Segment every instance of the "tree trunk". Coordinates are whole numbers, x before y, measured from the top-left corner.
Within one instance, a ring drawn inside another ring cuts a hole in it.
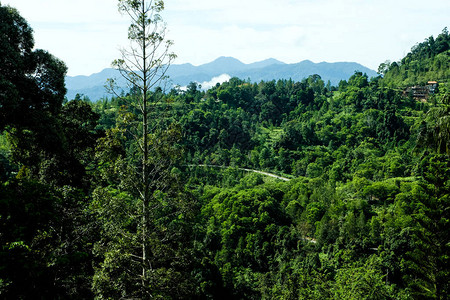
[[[143,188],[142,197],[142,258],[142,280],[143,288],[145,291],[147,264],[147,246],[146,235],[148,230],[147,217],[147,213],[149,201],[148,188],[148,172],[147,168],[148,158],[148,128],[147,95],[147,75],[146,52],[146,22],[145,18],[141,18],[143,35],[142,36],[143,65],[143,81],[142,98],[143,132],[143,146],[142,169],[142,184]],[[142,0],[142,15],[145,15],[145,4]]]

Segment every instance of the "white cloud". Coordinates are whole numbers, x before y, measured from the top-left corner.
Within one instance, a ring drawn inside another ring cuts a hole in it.
[[[207,90],[213,87],[218,83],[222,84],[223,83],[229,81],[231,78],[231,76],[227,74],[221,74],[220,76],[214,77],[209,81],[205,81],[202,83],[196,82],[196,83],[201,85],[201,89],[203,90]],[[180,87],[180,90],[185,91],[187,91],[187,86],[182,86],[184,87]]]
[[[213,77],[210,81],[201,83],[201,85],[202,89],[207,90],[211,88],[217,84],[218,83],[223,84],[221,83],[226,82],[230,80],[231,78],[231,76],[227,74],[222,74],[222,75],[215,77]]]

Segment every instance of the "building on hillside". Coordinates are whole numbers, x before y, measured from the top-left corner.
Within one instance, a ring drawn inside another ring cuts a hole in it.
[[[429,93],[432,94],[436,93],[438,88],[438,82],[436,81],[428,81],[427,86],[429,90]]]
[[[408,87],[408,88],[404,90],[403,94],[406,96],[407,95],[411,95],[414,99],[419,100],[423,102],[426,102],[429,96],[435,94],[438,90],[438,82],[436,81],[428,81],[426,86],[418,86]]]
[[[413,86],[411,89],[413,98],[418,99],[416,100],[426,101],[427,97],[428,99],[429,90],[427,86]]]

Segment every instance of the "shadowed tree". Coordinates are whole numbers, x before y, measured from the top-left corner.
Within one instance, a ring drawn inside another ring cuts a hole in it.
[[[0,5],[0,132],[7,131],[8,149],[11,154],[2,159],[10,170],[0,180],[0,299],[86,299],[91,297],[89,278],[92,268],[89,259],[89,231],[84,213],[85,196],[82,191],[77,189],[86,180],[84,167],[80,160],[88,155],[86,150],[94,145],[95,139],[93,131],[96,125],[96,118],[90,118],[89,139],[82,130],[89,106],[81,114],[75,114],[72,105],[62,106],[66,90],[64,84],[66,69],[65,64],[44,50],[33,50],[34,44],[32,29],[15,8]],[[78,136],[71,136],[75,131]]]
[[[59,126],[56,118],[60,111],[66,90],[64,84],[64,79],[67,68],[64,63],[45,51],[39,49],[33,50],[34,42],[31,28],[14,7],[0,5],[0,131],[7,130],[15,141],[16,149],[21,150],[14,153],[15,159],[21,163],[29,166],[39,160],[39,152],[55,153],[61,150],[61,136],[59,132]]]

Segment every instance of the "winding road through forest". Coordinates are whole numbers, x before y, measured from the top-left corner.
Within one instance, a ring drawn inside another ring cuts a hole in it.
[[[290,181],[290,179],[285,177],[279,176],[275,174],[262,171],[258,170],[250,169],[246,168],[234,167],[227,166],[211,165],[203,164],[199,164],[197,165],[186,165],[189,167],[202,167],[221,168],[233,168],[244,171],[257,173],[260,174],[271,177],[281,180],[286,181]]]
[[[233,168],[244,171],[257,173],[260,174],[271,177],[281,180],[286,181],[290,181],[291,179],[284,177],[271,173],[258,170],[236,167],[225,166],[213,165],[203,164],[199,164],[197,165],[186,165],[189,167],[201,167],[222,168]],[[317,243],[316,239],[308,237],[306,237],[302,240],[315,244]],[[375,248],[368,248],[373,251],[377,251],[379,249]]]

